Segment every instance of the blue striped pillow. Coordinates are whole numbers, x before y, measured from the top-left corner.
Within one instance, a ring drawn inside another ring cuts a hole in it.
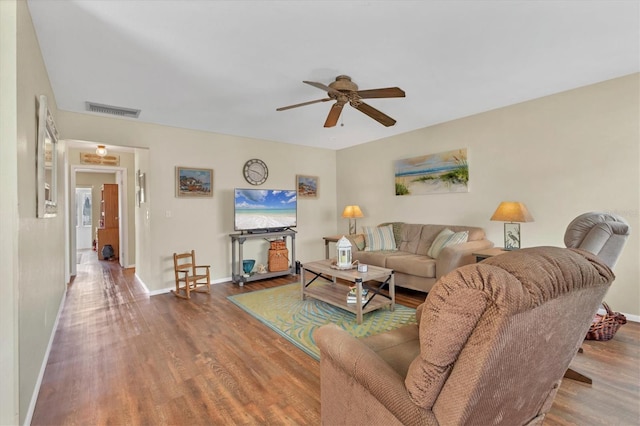
[[[393,225],[388,225],[386,226],[373,227],[365,226],[363,227],[363,231],[365,239],[365,251],[395,250],[397,249],[393,232]]]

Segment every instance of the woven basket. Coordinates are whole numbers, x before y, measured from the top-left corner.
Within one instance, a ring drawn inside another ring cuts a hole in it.
[[[612,311],[607,303],[603,302],[602,304],[607,312],[603,315],[597,314],[594,319],[585,338],[586,340],[607,341],[613,338],[620,326],[626,323],[626,318],[622,313]]]
[[[268,255],[268,270],[271,272],[284,271],[289,268],[288,249],[270,249]]]
[[[287,243],[283,240],[280,239],[276,240],[270,241],[270,250],[280,250],[287,249],[286,244]]]

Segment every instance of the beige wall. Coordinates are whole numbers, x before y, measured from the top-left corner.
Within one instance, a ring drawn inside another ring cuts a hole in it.
[[[8,308],[13,332],[5,340],[5,328],[3,315],[1,355],[3,368],[1,424],[24,423],[31,404],[35,403],[34,395],[65,289],[65,265],[64,215],[46,219],[36,219],[36,128],[37,98],[41,93],[48,97],[50,109],[55,119],[58,112],[26,3],[10,1],[1,1],[2,33],[2,109],[0,120],[3,124],[2,138],[3,174],[1,190],[3,201],[11,204],[2,208],[4,225],[10,224],[8,229],[3,228],[3,250],[3,262],[8,263],[11,272],[0,280],[3,297],[9,299],[13,306]],[[58,199],[61,206],[64,199],[63,174],[58,175]],[[60,144],[58,166],[61,171],[64,162],[64,144]],[[15,87],[15,92],[8,92],[9,98],[4,98],[10,79]],[[8,154],[7,161],[16,165],[4,169],[5,153]],[[13,372],[6,377],[11,382],[6,385],[4,373],[9,369]],[[5,252],[9,245],[14,249],[11,253]],[[9,220],[4,224],[5,214]],[[3,147],[13,145],[10,149]]]
[[[19,362],[18,339],[19,335],[18,304],[19,287],[18,245],[18,189],[16,184],[18,175],[17,158],[17,52],[17,5],[15,1],[0,1],[0,220],[0,291],[3,295],[0,299],[0,380],[0,424],[17,424],[19,420]]]
[[[146,174],[148,202],[136,209],[137,240],[141,243],[136,255],[136,273],[152,292],[161,292],[174,286],[172,253],[196,249],[199,263],[211,264],[213,280],[220,281],[227,280],[231,275],[231,247],[229,234],[233,232],[233,189],[251,186],[243,179],[242,166],[250,158],[261,158],[269,166],[269,178],[262,188],[295,189],[295,174],[319,176],[319,199],[298,199],[298,221],[296,247],[298,259],[304,262],[324,257],[323,236],[335,233],[336,189],[335,151],[169,127],[122,119],[60,111],[58,115],[58,124],[64,138],[113,145],[146,149],[147,158],[140,163],[140,170]],[[193,199],[175,197],[175,166],[210,168],[214,170],[213,197]],[[267,263],[267,242],[246,242],[245,258],[255,258],[258,263]]]
[[[338,230],[347,232],[347,221],[337,216],[345,204],[360,204],[365,215],[357,224],[372,225],[391,220],[419,223],[464,224],[485,227],[489,237],[498,246],[503,246],[503,223],[488,221],[501,200],[513,200],[525,202],[536,222],[521,224],[523,247],[542,245],[563,246],[563,236],[567,225],[575,216],[588,211],[604,211],[622,215],[631,223],[632,234],[615,269],[618,278],[605,298],[615,309],[638,316],[640,312],[640,277],[638,261],[640,254],[639,187],[640,183],[639,156],[639,74],[625,77],[449,122],[339,151],[337,159],[337,180],[340,184],[335,214]],[[466,147],[468,151],[470,178],[470,193],[396,197],[394,190],[394,160]]]

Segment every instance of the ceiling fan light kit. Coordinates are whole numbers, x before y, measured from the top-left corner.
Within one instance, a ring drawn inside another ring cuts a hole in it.
[[[405,92],[401,89],[397,87],[393,87],[364,90],[358,90],[358,86],[351,80],[351,77],[344,75],[338,75],[335,80],[327,86],[321,83],[309,81],[302,82],[327,92],[328,98],[320,99],[278,108],[277,112],[321,102],[334,100],[336,101],[332,106],[325,122],[324,127],[334,127],[337,123],[344,105],[348,103],[349,105],[382,124],[387,127],[392,126],[396,123],[396,120],[362,101],[362,99],[385,98],[405,97]]]

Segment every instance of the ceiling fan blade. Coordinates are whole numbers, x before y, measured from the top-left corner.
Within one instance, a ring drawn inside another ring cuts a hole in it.
[[[278,108],[277,107],[276,111],[282,111],[294,108],[308,105],[316,103],[329,101],[333,99],[330,98],[323,98],[325,99],[320,99],[306,102],[287,106]]]
[[[317,88],[325,91],[328,93],[337,95],[341,95],[343,93],[339,91],[321,83],[308,81],[303,81],[303,83],[305,83]]]
[[[378,110],[363,102],[358,103],[350,103],[353,107],[360,111],[387,127],[392,126],[397,122],[392,118]]]
[[[332,107],[329,113],[325,122],[324,127],[333,127],[336,125],[342,111],[344,104],[344,102],[337,101]]]
[[[401,89],[397,87],[387,87],[389,88],[384,88],[365,90],[360,90],[356,92],[362,99],[380,98],[384,98],[405,97],[405,92]]]

